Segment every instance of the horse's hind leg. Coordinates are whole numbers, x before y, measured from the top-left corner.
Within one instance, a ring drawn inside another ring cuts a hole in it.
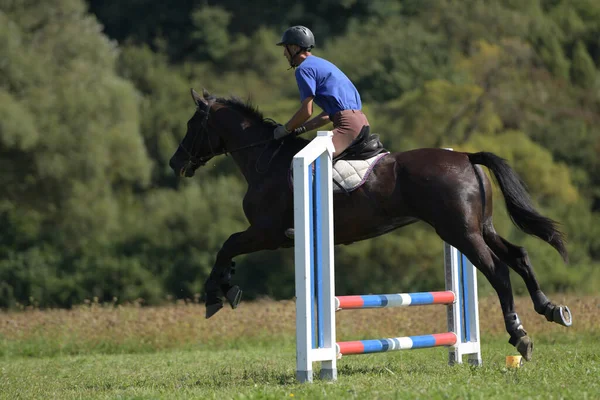
[[[508,265],[523,278],[534,305],[536,312],[545,316],[548,321],[555,322],[565,326],[571,326],[572,322],[571,314],[569,308],[563,305],[557,305],[551,302],[542,291],[536,278],[526,250],[509,242],[496,233],[493,226],[490,224],[484,227],[484,239],[487,244],[498,257]]]
[[[516,347],[520,354],[527,360],[531,360],[533,349],[533,342],[529,337],[524,329],[518,316],[514,308],[514,301],[510,279],[508,266],[499,259],[487,245],[480,232],[473,232],[467,235],[463,236],[456,235],[456,232],[445,234],[438,230],[440,237],[463,253],[473,264],[473,265],[483,273],[497,293],[500,303],[504,318],[506,329],[510,336],[509,343]]]

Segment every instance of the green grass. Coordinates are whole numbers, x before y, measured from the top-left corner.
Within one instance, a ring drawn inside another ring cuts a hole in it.
[[[0,313],[0,399],[326,399],[600,399],[600,326],[597,321],[600,298],[570,296],[558,300],[570,306],[574,316],[574,326],[568,329],[548,322],[533,311],[528,298],[516,299],[520,315],[535,343],[534,359],[517,370],[505,368],[505,357],[517,353],[508,343],[497,301],[493,298],[482,298],[480,303],[483,367],[447,366],[447,349],[439,348],[344,357],[338,361],[338,381],[333,383],[316,380],[313,384],[297,384],[295,378],[294,305],[291,301],[244,302],[236,311],[225,309],[209,320],[204,320],[204,306],[190,303],[151,308],[132,306],[92,305],[71,310],[30,310]],[[417,310],[399,309],[366,310],[336,314],[338,340],[348,340],[443,332],[445,328],[445,309],[424,307]],[[314,363],[316,377],[319,364]]]
[[[94,399],[308,399],[324,398],[333,399],[488,399],[492,398],[513,399],[596,399],[600,398],[600,343],[592,337],[581,337],[555,343],[543,339],[536,345],[534,360],[515,370],[505,368],[505,355],[514,354],[511,347],[501,339],[484,341],[483,347],[484,367],[446,366],[447,350],[439,348],[345,357],[338,361],[339,381],[332,383],[317,380],[312,384],[296,384],[295,379],[295,354],[293,345],[283,347],[258,345],[226,350],[177,350],[132,354],[97,354],[40,358],[10,357],[0,361],[0,398],[7,399],[27,398]],[[318,376],[318,364],[314,363],[315,375]]]

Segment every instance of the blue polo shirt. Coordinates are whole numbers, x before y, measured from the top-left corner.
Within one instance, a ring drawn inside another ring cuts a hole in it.
[[[360,110],[362,106],[360,95],[354,85],[344,73],[333,64],[326,60],[310,54],[296,69],[295,74],[300,93],[301,102],[313,95],[315,103],[329,115],[333,116],[336,112],[349,109],[356,110]]]

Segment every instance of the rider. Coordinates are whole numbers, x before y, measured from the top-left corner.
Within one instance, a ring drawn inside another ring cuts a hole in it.
[[[314,35],[309,29],[303,26],[294,26],[289,28],[284,32],[281,41],[276,45],[284,47],[284,54],[291,67],[295,69],[295,75],[300,93],[301,106],[291,119],[286,124],[277,126],[274,132],[274,139],[280,139],[291,133],[299,134],[316,129],[333,121],[333,144],[335,149],[334,156],[341,154],[359,134],[362,128],[369,125],[367,118],[361,110],[362,105],[360,96],[356,88],[346,75],[332,63],[324,59],[311,54],[311,50],[315,45]],[[313,110],[313,101],[324,111],[310,121]]]

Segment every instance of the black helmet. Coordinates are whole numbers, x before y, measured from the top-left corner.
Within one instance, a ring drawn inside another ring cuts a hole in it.
[[[286,45],[296,45],[302,48],[311,50],[315,45],[315,41],[313,33],[307,28],[303,26],[294,26],[287,29],[283,34],[281,40],[277,45],[279,46]]]

